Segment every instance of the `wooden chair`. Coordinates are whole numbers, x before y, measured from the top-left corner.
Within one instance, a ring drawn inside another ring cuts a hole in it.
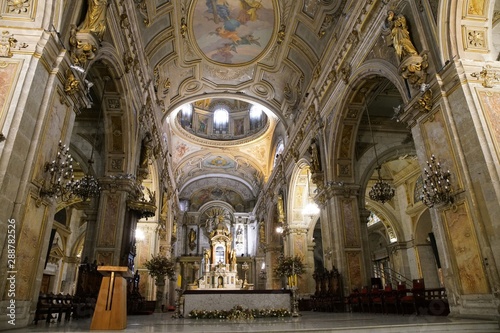
[[[403,315],[406,313],[408,308],[412,307],[415,314],[420,315],[420,308],[425,308],[425,286],[424,279],[414,279],[412,289],[406,292],[406,295],[399,298],[401,310]]]
[[[399,299],[402,294],[406,292],[406,285],[403,283],[398,284],[396,291],[393,289],[392,285],[389,284],[385,286],[383,299],[384,303],[384,312],[388,314],[391,312],[395,313],[399,313]]]
[[[360,294],[358,290],[359,289],[354,289],[349,296],[346,297],[347,306],[349,312],[355,312],[359,311],[360,313],[361,309]]]
[[[374,313],[377,313],[377,310],[380,306],[380,313],[384,313],[385,312],[384,307],[384,294],[385,290],[379,289],[377,285],[375,285],[374,287],[373,285],[371,292],[370,291],[371,302],[372,308]]]
[[[364,286],[361,291],[359,297],[360,295],[360,300],[361,308],[362,312],[371,312],[371,302],[370,291],[367,286]]]

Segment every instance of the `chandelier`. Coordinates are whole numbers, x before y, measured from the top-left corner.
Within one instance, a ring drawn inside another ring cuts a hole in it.
[[[378,176],[378,179],[369,192],[369,196],[372,200],[380,202],[383,204],[387,201],[391,200],[395,194],[395,190],[386,182],[382,179],[380,171],[381,167],[379,163],[376,147],[373,134],[370,117],[367,105],[365,104],[370,132],[376,160],[377,167],[376,168]]]
[[[423,181],[423,192],[421,198],[424,203],[430,208],[437,204],[444,204],[453,203],[453,198],[451,194],[451,187],[450,180],[451,174],[449,170],[443,172],[440,163],[436,162],[436,158],[433,154],[430,161],[427,161],[428,170],[424,168],[425,179]]]
[[[95,177],[89,173],[92,169],[94,149],[96,144],[101,117],[102,113],[104,96],[107,83],[111,78],[107,76],[103,76],[104,83],[100,103],[96,132],[91,149],[91,153],[90,157],[88,161],[88,171],[81,179],[76,181],[73,187],[74,194],[80,197],[84,201],[90,198],[96,197],[100,194],[101,188],[99,183]],[[92,83],[89,87],[93,87]]]
[[[48,187],[42,186],[40,193],[41,196],[59,198],[64,202],[71,200],[75,196],[81,198],[84,202],[88,199],[99,195],[101,188],[94,176],[89,173],[92,168],[94,149],[97,138],[97,132],[93,143],[90,157],[88,161],[88,167],[89,171],[80,179],[75,181],[73,169],[73,159],[69,153],[69,149],[59,141],[58,150],[56,159],[49,163],[47,162],[45,166],[45,172],[50,172],[51,178]],[[101,107],[99,113],[96,132],[99,128],[99,124],[102,111],[102,102],[105,92],[106,84],[110,78],[106,76],[104,78],[104,85],[101,100]],[[91,87],[94,84],[89,83]]]
[[[370,199],[383,203],[390,200],[394,197],[395,193],[395,190],[386,182],[382,180],[380,173],[380,166],[376,167],[378,175],[378,179],[369,192],[369,195]]]
[[[73,187],[73,193],[79,197],[84,201],[91,198],[98,196],[101,190],[101,188],[98,182],[95,177],[87,173],[81,179],[74,182]],[[93,162],[92,158],[88,160],[90,170]]]
[[[61,198],[62,201],[67,201],[71,198],[73,193],[72,191],[74,182],[73,165],[73,159],[69,153],[69,148],[62,144],[62,141],[59,141],[56,159],[51,162],[46,162],[44,170],[45,172],[49,172],[51,176],[48,187],[42,186],[39,193],[44,197],[48,197]]]

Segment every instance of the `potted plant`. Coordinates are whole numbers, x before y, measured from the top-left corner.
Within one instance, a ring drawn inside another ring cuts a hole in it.
[[[165,282],[164,281],[165,277],[167,277],[172,281],[175,277],[175,269],[176,263],[175,259],[166,257],[162,255],[158,254],[157,255],[153,255],[151,259],[145,262],[145,267],[149,270],[149,274],[154,278],[157,285]]]
[[[301,257],[297,255],[293,256],[289,256],[279,255],[278,262],[274,269],[275,276],[284,277],[288,277],[288,286],[297,286],[297,277],[304,273],[304,265]]]

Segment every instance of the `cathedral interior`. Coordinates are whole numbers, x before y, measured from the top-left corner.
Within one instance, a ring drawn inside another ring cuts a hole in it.
[[[176,302],[176,288],[195,290],[205,284],[208,255],[214,265],[227,262],[236,279],[231,284],[254,290],[286,289],[287,281],[274,270],[282,257],[300,257],[304,269],[295,283],[300,298],[311,301],[318,292],[318,276],[330,272],[338,274],[337,293],[345,297],[365,286],[425,281],[425,288],[445,291],[451,316],[500,318],[500,0],[195,0],[0,0],[0,262],[1,316],[9,315],[9,304],[15,303],[16,327],[32,324],[40,294],[75,294],[81,293],[83,268],[94,265],[127,266],[137,277],[137,290],[146,301],[161,299],[166,309]],[[144,264],[158,254],[176,260],[175,275],[161,289]],[[211,242],[217,232],[224,234],[222,247]],[[13,328],[2,320],[0,329]]]

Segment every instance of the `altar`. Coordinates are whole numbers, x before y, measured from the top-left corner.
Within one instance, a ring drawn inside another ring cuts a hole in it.
[[[188,290],[184,291],[183,296],[184,301],[183,308],[183,317],[188,319],[190,311],[195,310],[200,311],[204,310],[208,311],[221,310],[229,310],[236,306],[241,306],[248,309],[285,309],[292,312],[292,292],[288,290],[221,290]]]
[[[195,283],[190,286],[188,284],[188,289],[209,290],[214,289],[221,290],[253,289],[253,285],[248,284],[246,278],[246,272],[248,269],[248,264],[243,264],[241,269],[245,272],[243,278],[238,276],[237,261],[235,250],[232,247],[232,236],[224,222],[223,216],[220,216],[216,228],[210,232],[209,238],[210,244],[210,249],[205,249],[201,265],[202,269],[202,275]]]

